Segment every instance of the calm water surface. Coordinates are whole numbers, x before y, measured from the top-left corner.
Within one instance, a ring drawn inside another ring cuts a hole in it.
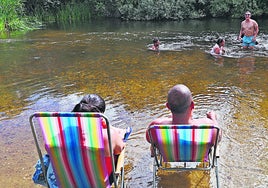
[[[236,39],[239,30],[241,20],[215,20],[171,22],[123,22],[111,20],[100,20],[70,27],[64,26],[51,26],[46,29],[30,32],[24,35],[12,36],[7,39],[0,39],[0,105],[0,187],[36,187],[31,179],[37,158],[37,154],[29,127],[28,118],[34,111],[71,111],[74,105],[87,93],[97,93],[104,97],[107,102],[106,114],[113,125],[123,128],[131,125],[134,130],[128,143],[125,163],[127,187],[152,187],[152,158],[150,158],[149,145],[145,140],[145,129],[154,118],[170,114],[165,107],[167,91],[174,85],[180,83],[186,84],[192,90],[195,102],[195,117],[203,117],[207,111],[212,110],[217,112],[219,121],[223,131],[223,138],[220,145],[220,181],[221,187],[265,187],[268,183],[268,118],[268,73],[268,20],[258,20],[260,27],[259,44],[257,50],[251,51],[244,51],[240,49],[240,44]],[[158,187],[168,188],[173,187],[215,187],[214,174],[199,172],[159,174]],[[227,57],[217,58],[211,56],[207,53],[214,44],[218,35],[226,38]],[[161,51],[159,55],[147,50],[154,36],[159,36],[161,43]]]

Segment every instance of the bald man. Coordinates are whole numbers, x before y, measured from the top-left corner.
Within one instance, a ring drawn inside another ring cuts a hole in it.
[[[149,126],[154,125],[178,125],[180,124],[185,125],[189,124],[190,125],[196,125],[207,124],[215,126],[218,126],[218,124],[215,112],[208,112],[204,118],[194,119],[193,118],[194,103],[190,89],[186,86],[182,84],[178,84],[171,88],[168,93],[166,106],[171,112],[171,116],[158,118],[151,122]],[[149,143],[150,141],[149,136],[147,130],[146,132],[146,138]],[[221,139],[221,133],[220,131],[219,140]]]

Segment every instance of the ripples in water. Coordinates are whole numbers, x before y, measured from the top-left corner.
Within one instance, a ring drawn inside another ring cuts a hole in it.
[[[212,37],[211,38],[210,33],[205,33],[203,37],[197,36],[190,36],[192,35],[186,36],[181,34],[177,34],[177,36],[159,38],[161,43],[159,47],[160,51],[172,51],[176,52],[177,51],[190,50],[194,48],[198,48],[202,49],[207,53],[209,53],[211,48],[213,47],[216,42],[217,38],[216,37]],[[235,58],[239,58],[247,56],[254,56],[263,57],[268,56],[268,35],[262,34],[257,38],[258,44],[259,45],[256,45],[254,50],[246,50],[242,49],[242,45],[237,39],[237,35],[233,34],[228,34],[224,37],[226,41],[225,45],[226,53],[224,56],[225,57]],[[149,50],[152,46],[152,44],[148,44],[147,47]]]
[[[106,114],[113,125],[120,127],[133,126],[133,132],[128,143],[126,153],[126,179],[129,187],[152,187],[152,159],[150,155],[149,145],[145,139],[145,130],[149,123],[154,119],[161,116],[167,116],[170,112],[165,108],[166,93],[170,87],[177,83],[184,83],[190,87],[193,92],[195,104],[195,117],[203,117],[209,109],[216,111],[223,130],[223,139],[221,143],[220,176],[222,187],[244,187],[241,185],[262,185],[261,178],[267,182],[266,172],[267,168],[267,144],[266,115],[264,109],[268,106],[265,97],[267,92],[266,58],[257,58],[253,56],[267,56],[267,35],[261,34],[257,37],[260,48],[252,51],[246,50],[241,50],[241,43],[236,40],[237,34],[228,32],[220,34],[226,38],[227,59],[222,66],[216,66],[212,63],[213,59],[204,54],[212,48],[219,34],[214,32],[192,32],[196,27],[185,29],[181,26],[177,32],[177,24],[174,28],[163,31],[155,32],[150,28],[145,31],[138,31],[127,28],[122,32],[89,31],[90,29],[75,32],[52,30],[34,32],[21,39],[8,39],[0,40],[2,45],[1,66],[3,72],[0,76],[3,85],[1,90],[2,102],[0,117],[2,129],[0,130],[3,137],[1,147],[2,154],[1,158],[2,170],[0,184],[7,181],[7,173],[26,163],[24,170],[19,169],[12,173],[14,180],[24,187],[32,186],[31,176],[36,157],[28,123],[28,116],[35,111],[71,111],[73,106],[78,102],[85,93],[96,92],[106,97],[107,105]],[[196,187],[202,180],[209,183],[209,174],[202,175],[192,174],[160,174],[159,181],[159,187],[175,187],[179,186],[190,187],[192,182]],[[164,52],[158,56],[146,51],[147,44],[152,42],[153,35],[159,36],[161,42],[160,49]],[[254,65],[250,62],[252,57],[256,59]],[[246,54],[251,57],[242,59]],[[26,185],[22,185],[22,178]],[[157,24],[155,31],[160,27]]]

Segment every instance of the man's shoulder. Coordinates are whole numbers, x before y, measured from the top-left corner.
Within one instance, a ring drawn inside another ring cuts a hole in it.
[[[251,20],[253,23],[254,24],[258,25],[258,24],[255,20],[251,19]]]
[[[149,124],[151,125],[158,125],[171,124],[172,123],[172,119],[168,117],[160,117],[162,118],[158,118],[154,120]]]
[[[253,19],[248,19],[250,20],[246,20],[242,21],[242,24],[246,23],[244,24],[249,24],[254,23],[252,24],[257,24],[257,22]]]
[[[208,118],[201,118],[197,119],[193,119],[191,123],[192,124],[196,125],[209,124],[213,125],[216,123],[214,121]]]

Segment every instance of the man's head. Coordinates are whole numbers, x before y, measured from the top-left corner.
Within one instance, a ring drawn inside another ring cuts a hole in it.
[[[191,92],[188,87],[182,84],[177,84],[179,85],[176,85],[169,90],[167,98],[167,106],[171,111],[173,113],[178,114],[185,113],[192,103],[192,96]]]
[[[250,19],[251,17],[251,13],[248,11],[245,12],[245,17],[246,19]]]

